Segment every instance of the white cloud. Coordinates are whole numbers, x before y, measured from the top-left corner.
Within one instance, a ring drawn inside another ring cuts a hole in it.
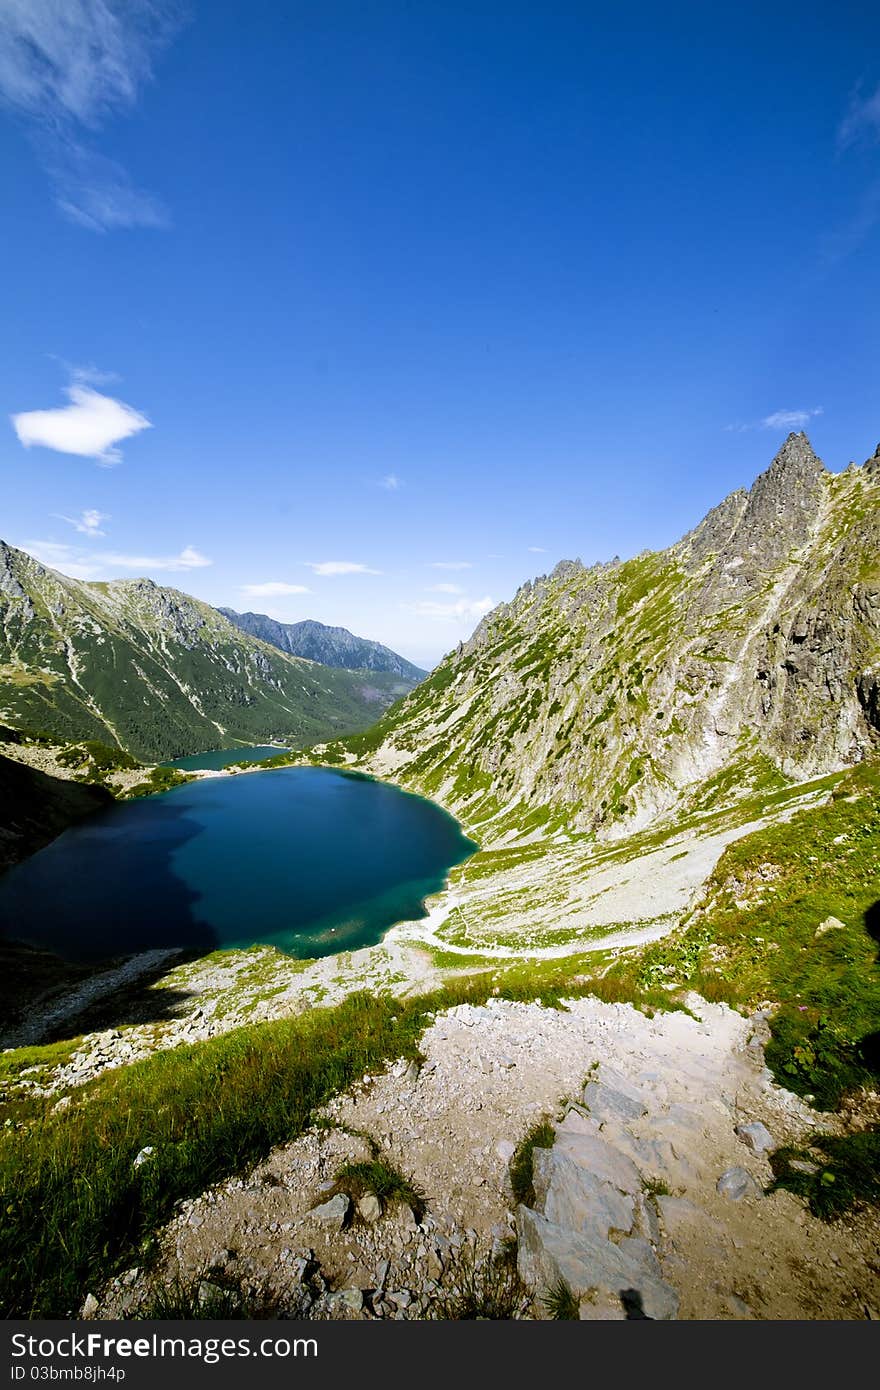
[[[435,621],[448,622],[477,621],[495,606],[495,600],[488,595],[480,599],[470,599],[464,596],[451,603],[423,600],[416,603],[403,605],[408,610],[422,617]]]
[[[852,99],[847,113],[838,129],[838,147],[843,150],[863,138],[880,138],[880,86],[869,97],[862,97],[857,92]]]
[[[119,552],[89,551],[65,544],[42,540],[32,540],[24,543],[21,548],[45,565],[62,569],[64,573],[76,578],[91,579],[101,578],[121,569],[139,571],[143,573],[154,571],[183,572],[210,566],[214,562],[192,546],[186,546],[178,555],[166,556],[133,555]]]
[[[426,592],[460,595],[465,592],[460,586],[453,583],[440,583],[435,585],[429,586]]]
[[[115,552],[104,553],[101,557],[107,566],[135,570],[186,571],[211,566],[213,561],[191,546],[186,546],[179,554],[172,556],[146,556],[122,554]]]
[[[306,562],[316,575],[325,576],[330,576],[354,574],[364,574],[377,575],[383,573],[379,570],[374,569],[360,563],[345,561],[327,561],[318,563]]]
[[[41,540],[31,540],[22,544],[21,549],[44,565],[61,570],[68,576],[83,580],[100,579],[106,572],[104,566],[97,560],[89,557],[88,553],[69,545]]]
[[[123,168],[82,144],[77,133],[82,127],[94,132],[109,118],[132,108],[143,85],[151,79],[154,56],[169,41],[182,20],[183,8],[178,0],[3,0],[0,10],[0,100],[30,121],[35,145],[55,187],[58,204],[70,218],[94,230],[103,231],[122,226],[159,226],[168,219],[159,201],[135,187]]]
[[[141,227],[160,229],[170,226],[171,220],[168,210],[161,200],[134,185],[124,168],[114,161],[99,155],[77,142],[69,142],[64,146],[62,155],[55,154],[48,167],[55,185],[57,206],[68,219],[89,230],[102,233],[122,228]]]
[[[61,452],[92,458],[105,466],[119,461],[123,455],[114,446],[123,440],[151,426],[151,422],[132,407],[114,398],[103,395],[87,386],[74,384],[64,390],[72,404],[53,409],[22,412],[11,416],[12,424],[21,443],[26,447],[38,445]]]
[[[807,410],[779,410],[757,421],[746,423],[729,424],[723,427],[728,432],[744,432],[759,428],[773,430],[788,430],[801,428],[812,418],[823,414],[823,407],[817,407]]]
[[[310,593],[312,591],[306,586],[275,581],[270,582],[242,585],[240,590],[245,594],[252,597],[272,597],[286,595],[293,595]]]
[[[799,428],[806,424],[811,418],[823,414],[822,406],[807,410],[779,410],[761,420],[760,424],[762,428],[775,430]]]
[[[539,546],[529,546],[527,548],[530,553],[541,554],[546,553],[546,548]]]
[[[463,561],[443,561],[441,562],[430,562],[428,567],[442,570],[453,571],[458,571],[473,568],[472,563]]]
[[[379,482],[379,486],[388,491],[398,491],[402,486],[402,480],[396,475],[392,473],[384,476]]]
[[[110,515],[95,509],[86,509],[81,512],[78,517],[71,517],[61,514],[55,514],[60,519],[71,525],[79,532],[91,537],[100,537],[105,535],[104,531],[100,529],[102,522],[110,520]]]

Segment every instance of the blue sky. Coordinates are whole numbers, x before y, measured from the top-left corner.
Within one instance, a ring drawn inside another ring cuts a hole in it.
[[[594,561],[671,544],[726,493],[753,480],[791,429],[805,427],[831,470],[872,453],[880,435],[876,314],[880,277],[880,21],[863,3],[603,6],[586,3],[285,3],[275,0],[0,0],[1,331],[0,336],[0,535],[72,575],[101,578],[144,573],[218,604],[342,624],[430,665],[473,628],[480,612],[565,556]]]

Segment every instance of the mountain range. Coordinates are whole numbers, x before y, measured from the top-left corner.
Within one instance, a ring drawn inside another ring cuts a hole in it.
[[[803,433],[792,433],[750,491],[734,491],[670,549],[592,565],[566,560],[485,616],[472,636],[372,730],[347,743],[367,767],[439,800],[458,815],[479,839],[547,832],[555,827],[612,839],[643,829],[684,802],[696,810],[844,768],[865,758],[880,742],[880,449],[864,464],[835,475],[826,470]]]
[[[306,620],[291,624],[283,623],[264,614],[250,612],[239,613],[229,608],[222,607],[217,610],[239,629],[289,654],[336,668],[390,672],[414,684],[421,681],[428,673],[380,643],[355,636],[345,628],[324,625],[313,620]]]
[[[49,733],[60,742],[92,738],[120,746],[144,761],[157,761],[211,748],[271,740],[302,747],[331,736],[368,727],[387,706],[412,688],[412,679],[387,670],[353,671],[331,668],[293,656],[239,630],[219,611],[185,594],[141,578],[89,583],[58,574],[23,552],[0,542],[0,721]]]

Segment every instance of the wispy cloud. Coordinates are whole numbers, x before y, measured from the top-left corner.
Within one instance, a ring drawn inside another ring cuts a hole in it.
[[[102,537],[106,533],[100,528],[102,523],[111,519],[110,514],[106,514],[96,509],[88,509],[81,511],[78,517],[69,517],[63,514],[53,514],[74,527],[76,531],[91,537]]]
[[[186,546],[179,554],[171,556],[154,556],[132,555],[109,552],[100,557],[108,567],[149,571],[187,571],[211,566],[214,562],[192,546]]]
[[[452,571],[459,571],[469,569],[473,567],[471,562],[461,561],[442,561],[438,562],[430,562],[428,567],[441,570]]]
[[[263,583],[241,585],[241,592],[251,597],[275,597],[289,595],[298,595],[310,593],[310,589],[306,586],[278,581],[271,581]]]
[[[166,225],[167,213],[158,199],[135,187],[124,169],[83,143],[80,131],[97,132],[107,120],[134,107],[142,87],[152,78],[155,55],[175,34],[183,19],[183,5],[176,0],[4,0],[0,9],[0,100],[27,121],[38,152],[52,181],[59,207],[71,219],[98,232],[120,227]]]
[[[460,595],[465,592],[460,586],[453,583],[438,583],[438,584],[427,587],[426,592]]]
[[[85,385],[74,384],[64,389],[71,404],[53,409],[22,412],[10,417],[19,440],[27,448],[37,445],[61,452],[94,459],[105,467],[120,461],[122,454],[115,446],[123,440],[151,426],[149,419],[125,403],[100,393]]]
[[[542,554],[546,553],[546,548],[541,546],[528,546],[527,549],[529,553]]]
[[[806,410],[779,410],[763,418],[760,422],[760,428],[774,430],[788,430],[803,427],[812,418],[820,415],[824,412],[821,406]]]
[[[70,545],[44,540],[30,540],[23,543],[20,548],[42,564],[59,570],[71,577],[83,580],[101,579],[107,573],[102,563],[88,553]]]
[[[874,92],[864,97],[859,89],[854,93],[847,111],[838,128],[837,137],[838,149],[845,149],[863,139],[875,140],[880,139],[880,85]]]
[[[398,491],[403,485],[402,480],[395,474],[391,473],[386,475],[378,481],[378,485],[385,490],[390,491]]]
[[[495,600],[489,596],[478,599],[472,599],[465,596],[453,602],[445,603],[437,601],[422,600],[412,604],[404,604],[403,607],[419,616],[433,621],[448,622],[477,621],[495,606]]]
[[[186,546],[176,555],[160,555],[156,556],[103,551],[89,551],[69,545],[45,540],[29,540],[20,547],[43,564],[62,569],[66,573],[78,578],[95,579],[104,577],[118,570],[149,572],[184,572],[211,566],[214,562],[193,546]]]
[[[383,572],[360,563],[345,561],[326,561],[324,562],[306,562],[316,575],[325,576],[332,576],[356,574],[362,574],[377,575]]]
[[[792,410],[788,409],[778,410],[759,420],[746,423],[729,424],[723,427],[727,432],[744,432],[756,429],[764,429],[774,431],[799,429],[808,423],[810,419],[824,414],[822,406],[809,409]]]

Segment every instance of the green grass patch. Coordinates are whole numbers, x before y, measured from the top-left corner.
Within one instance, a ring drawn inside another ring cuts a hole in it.
[[[770,1158],[775,1180],[768,1190],[787,1189],[804,1198],[815,1216],[828,1220],[835,1219],[855,1205],[861,1203],[876,1203],[880,1198],[880,1126],[873,1126],[868,1129],[843,1136],[813,1135],[809,1151],[787,1147],[776,1150]],[[793,1161],[816,1167],[815,1173],[792,1166]]]
[[[880,1072],[880,970],[877,963],[880,934],[880,762],[865,763],[838,780],[829,800],[741,839],[726,849],[707,885],[703,901],[686,928],[613,965],[606,980],[617,981],[623,991],[692,988],[708,999],[748,1009],[770,1000],[774,1006],[766,1058],[778,1082],[802,1095],[811,1094],[820,1108],[834,1109],[846,1094],[873,1082]],[[842,925],[817,934],[819,926],[833,916]]]
[[[417,1221],[421,1221],[426,1209],[426,1197],[417,1186],[386,1160],[374,1156],[373,1160],[345,1163],[335,1174],[335,1191],[345,1193],[354,1203],[367,1194],[373,1194],[378,1200],[383,1214],[396,1205],[405,1204],[411,1208]]]

